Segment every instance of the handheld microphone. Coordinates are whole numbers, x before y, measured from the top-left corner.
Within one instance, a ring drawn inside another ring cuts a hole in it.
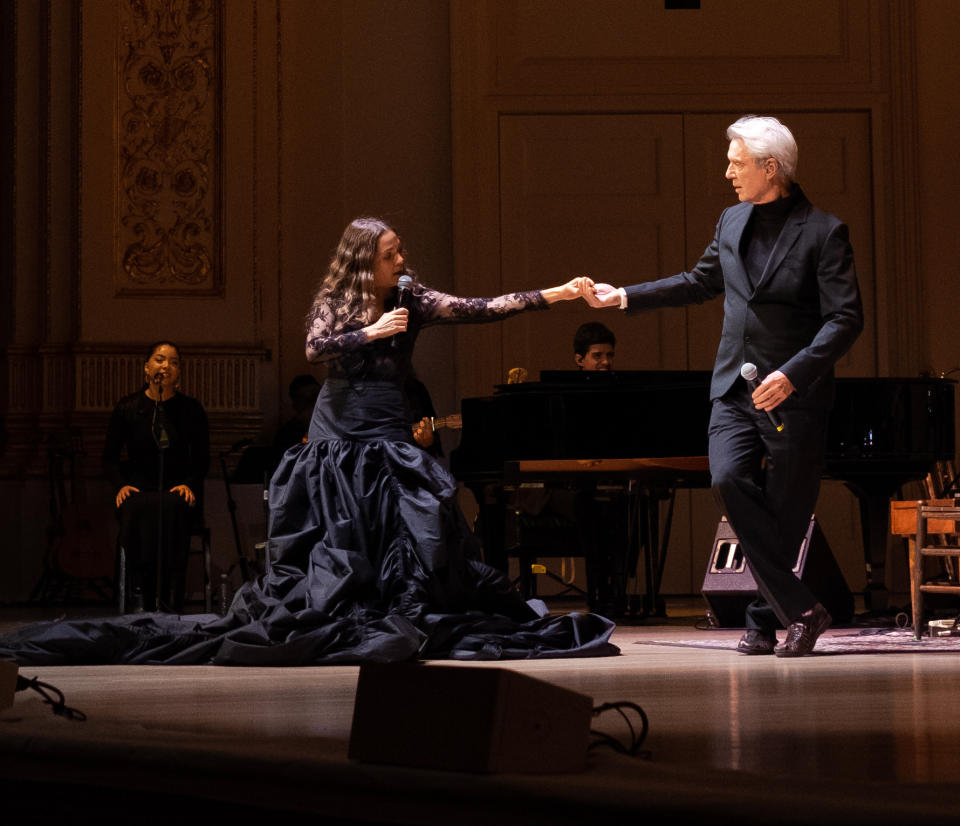
[[[152,432],[158,447],[161,451],[166,450],[169,445],[169,437],[164,424],[164,416],[161,404],[163,392],[162,389],[162,380],[166,374],[162,370],[153,375],[153,380],[156,387],[157,395],[154,401],[154,405],[152,427]]]
[[[413,286],[413,279],[408,275],[403,275],[398,278],[397,287],[398,291],[397,308],[402,308],[406,292]],[[401,333],[395,333],[391,340],[391,347],[397,349]]]
[[[752,390],[756,389],[760,384],[756,366],[752,363],[748,362],[743,364],[740,371],[741,375]],[[775,410],[765,410],[770,421],[778,432],[781,432],[784,428],[783,422]]]

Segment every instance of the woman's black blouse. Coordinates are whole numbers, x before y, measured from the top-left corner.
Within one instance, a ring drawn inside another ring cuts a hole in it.
[[[160,457],[153,431],[156,403],[140,390],[121,399],[115,407],[108,428],[102,459],[104,471],[116,491],[125,485],[132,485],[142,490],[158,490]],[[172,398],[159,404],[159,415],[169,442],[163,457],[163,490],[185,484],[198,496],[209,465],[209,435],[207,415],[201,403],[192,397],[177,393]]]

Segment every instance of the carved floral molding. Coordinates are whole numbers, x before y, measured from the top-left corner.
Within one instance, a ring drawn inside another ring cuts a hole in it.
[[[126,295],[218,294],[222,287],[220,260],[220,122],[221,118],[220,3],[216,0],[127,0],[118,4],[119,23],[118,54],[118,175],[117,278],[118,293]]]

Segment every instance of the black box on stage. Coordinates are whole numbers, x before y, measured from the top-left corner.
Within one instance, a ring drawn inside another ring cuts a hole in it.
[[[702,593],[719,627],[744,627],[746,607],[757,597],[757,586],[733,528],[725,519],[721,517],[702,587]],[[815,517],[811,517],[808,529],[799,549],[794,572],[817,596],[836,623],[846,622],[853,616],[854,606],[853,597]]]
[[[500,772],[546,773],[583,771],[585,766],[593,704],[590,697],[502,668],[397,664],[368,664],[360,667],[348,757],[365,762],[454,771],[491,773]]]

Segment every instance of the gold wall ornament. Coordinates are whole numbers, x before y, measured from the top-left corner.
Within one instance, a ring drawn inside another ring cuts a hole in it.
[[[220,124],[221,118],[220,3],[216,0],[129,0],[119,4],[118,72],[118,195],[119,213],[117,256],[120,295],[219,294],[222,289],[220,261]]]

